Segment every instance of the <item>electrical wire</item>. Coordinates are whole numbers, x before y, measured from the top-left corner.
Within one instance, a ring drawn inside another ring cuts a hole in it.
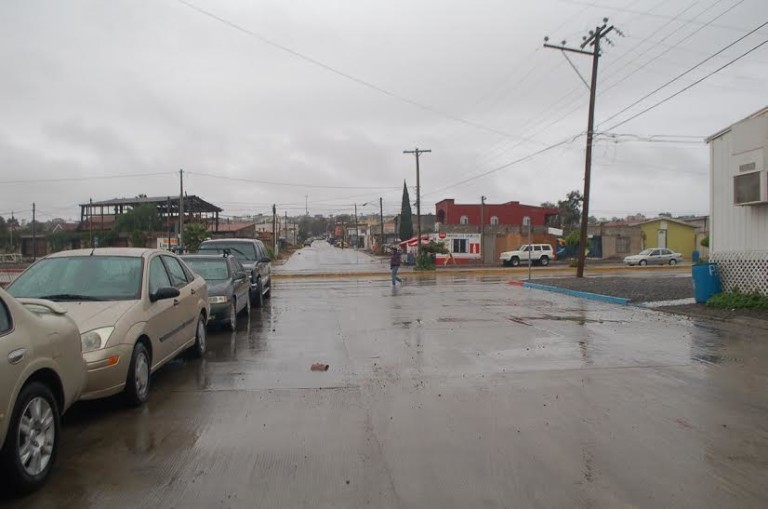
[[[444,112],[432,106],[424,104],[387,89],[372,82],[355,76],[275,41],[264,36],[185,0],[175,0],[179,3],[197,12],[261,42],[350,81],[386,96],[417,108],[462,124],[507,138],[515,138],[510,133],[469,120],[450,113]]]
[[[61,182],[80,181],[101,180],[143,177],[176,175],[174,172],[161,172],[157,173],[132,174],[114,175],[106,175],[86,176],[72,177],[50,178],[28,179],[12,180],[0,181],[0,184],[6,185],[19,184],[31,184]]]
[[[652,110],[693,87],[715,74],[726,68],[751,53],[768,43],[768,39],[757,45],[713,71],[673,94],[646,108],[634,115],[614,125],[605,131],[610,131]]]
[[[232,181],[252,183],[262,185],[267,185],[287,187],[293,187],[315,189],[353,189],[388,190],[398,189],[398,187],[390,186],[340,186],[292,183],[268,181],[235,177],[192,171],[187,171],[186,174]]]

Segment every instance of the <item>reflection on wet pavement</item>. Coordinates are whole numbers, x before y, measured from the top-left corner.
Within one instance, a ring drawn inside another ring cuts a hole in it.
[[[153,375],[151,400],[143,408],[126,409],[118,399],[80,403],[67,415],[57,467],[50,483],[36,495],[7,503],[8,507],[547,507],[762,507],[768,499],[768,343],[752,330],[686,319],[640,308],[618,306],[510,286],[499,280],[473,277],[410,279],[393,289],[385,275],[355,280],[279,280],[266,307],[239,321],[236,333],[212,329],[205,359],[179,358]],[[315,362],[330,364],[328,372],[310,371]]]

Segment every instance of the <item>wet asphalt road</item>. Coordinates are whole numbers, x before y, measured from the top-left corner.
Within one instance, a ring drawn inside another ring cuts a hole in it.
[[[13,508],[263,507],[280,508],[680,507],[765,507],[768,498],[768,341],[749,330],[697,322],[640,308],[617,306],[512,286],[497,278],[443,277],[412,279],[394,290],[384,276],[370,279],[278,280],[267,306],[240,320],[237,333],[211,332],[208,355],[202,360],[178,359],[155,374],[150,402],[140,409],[126,409],[117,399],[77,404],[66,417],[58,463],[48,485],[29,498],[2,503]],[[328,372],[311,372],[313,361],[331,364]]]

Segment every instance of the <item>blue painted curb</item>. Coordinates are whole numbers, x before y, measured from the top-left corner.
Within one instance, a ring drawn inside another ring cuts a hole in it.
[[[610,296],[562,288],[554,286],[528,282],[524,282],[523,287],[546,291],[563,294],[575,297],[588,299],[622,305],[628,305],[631,299]]]

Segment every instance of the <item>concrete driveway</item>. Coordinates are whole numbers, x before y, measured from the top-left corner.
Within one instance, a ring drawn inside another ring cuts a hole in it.
[[[5,503],[13,508],[164,507],[450,508],[509,507],[765,507],[768,494],[768,343],[748,329],[724,328],[638,308],[617,306],[512,286],[497,278],[449,277],[412,279],[393,290],[385,274],[378,278],[349,280],[278,280],[266,308],[241,321],[237,333],[211,333],[208,355],[201,361],[179,359],[157,373],[148,405],[128,410],[115,400],[77,404],[67,417],[58,462],[49,484],[34,496]],[[327,372],[309,371],[314,361],[331,364]]]

